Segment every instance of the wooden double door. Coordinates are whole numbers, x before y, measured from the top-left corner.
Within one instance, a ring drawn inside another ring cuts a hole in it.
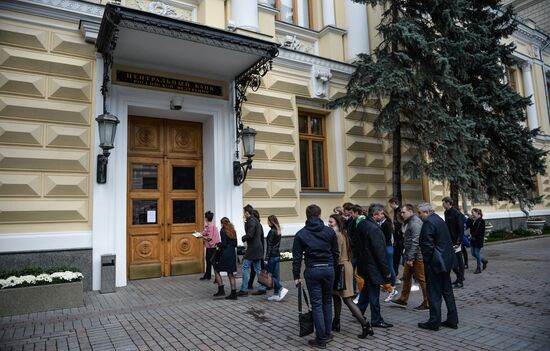
[[[192,233],[203,229],[202,139],[202,125],[198,123],[142,117],[129,116],[128,150],[127,243],[128,279],[139,279],[175,275],[198,273],[204,271],[203,246],[202,239],[195,238]]]

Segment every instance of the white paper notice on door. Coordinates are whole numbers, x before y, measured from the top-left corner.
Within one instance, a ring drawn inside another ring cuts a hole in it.
[[[156,223],[156,211],[154,210],[148,210],[147,213],[147,223]]]

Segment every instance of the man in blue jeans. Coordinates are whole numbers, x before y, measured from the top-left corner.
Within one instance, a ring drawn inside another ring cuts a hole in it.
[[[384,235],[380,228],[373,217],[384,211],[384,206],[380,204],[370,204],[368,211],[368,217],[358,224],[354,237],[354,241],[353,245],[358,255],[357,260],[357,266],[358,274],[364,278],[364,285],[359,297],[358,306],[364,315],[369,303],[371,312],[371,324],[373,327],[388,328],[394,326],[384,321],[380,312],[380,286],[388,282],[391,276],[386,255],[386,245]]]
[[[249,204],[244,208],[245,226],[245,234],[242,238],[242,241],[247,243],[247,249],[244,256],[242,270],[242,283],[240,291],[238,292],[238,296],[248,296],[248,284],[250,277],[250,266],[252,266],[258,277],[261,269],[261,261],[263,258],[264,252],[262,240],[262,230],[261,225],[257,218],[253,214],[254,209]],[[257,292],[254,292],[253,295],[262,295],[266,294],[266,287],[260,284]]]
[[[319,206],[312,204],[306,208],[306,226],[296,233],[293,244],[293,275],[297,286],[302,285],[300,277],[302,255],[305,260],[305,268],[304,276],[311,301],[316,338],[308,341],[309,345],[313,347],[325,348],[327,342],[332,341],[332,297],[334,277],[334,269],[338,263],[339,257],[339,252],[336,234],[332,229],[325,225],[320,218],[321,210]]]

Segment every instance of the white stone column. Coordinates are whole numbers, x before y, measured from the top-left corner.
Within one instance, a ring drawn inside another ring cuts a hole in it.
[[[353,61],[359,53],[370,53],[369,40],[369,33],[367,13],[367,7],[365,4],[361,4],[350,1],[345,1],[345,12],[347,24],[347,61]]]
[[[334,26],[335,24],[335,15],[334,0],[322,0],[323,20],[323,26],[326,26],[330,25]]]
[[[524,62],[522,66],[522,74],[524,86],[524,93],[525,97],[530,97],[531,103],[527,108],[527,112],[528,124],[530,130],[532,130],[539,127],[538,122],[537,112],[536,110],[535,99],[533,83],[531,71],[531,62]]]
[[[232,0],[231,7],[232,19],[235,24],[237,28],[240,28],[253,31],[258,31],[258,5],[257,1],[247,0]]]

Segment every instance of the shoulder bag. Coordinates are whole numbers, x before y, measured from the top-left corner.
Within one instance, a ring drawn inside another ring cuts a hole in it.
[[[299,336],[301,337],[306,336],[314,332],[313,317],[312,312],[304,289],[303,289],[301,285],[298,288],[298,301],[299,323]],[[308,309],[307,313],[302,312],[302,294]]]
[[[335,277],[333,290],[337,291],[341,291],[346,290],[345,268],[344,264],[340,264],[336,267],[335,272]]]
[[[258,277],[258,282],[262,284],[268,288],[270,288],[274,285],[273,284],[272,274],[267,271],[266,269],[262,269]]]

